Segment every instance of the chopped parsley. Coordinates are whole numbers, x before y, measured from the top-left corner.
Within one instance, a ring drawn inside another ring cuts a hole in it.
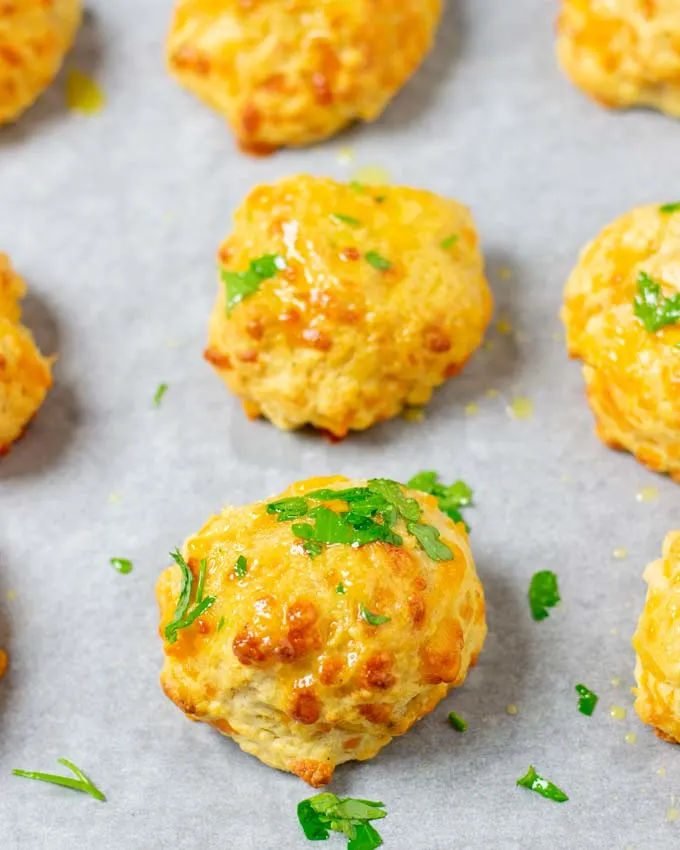
[[[270,514],[276,514],[279,522],[289,521],[295,519],[305,516],[308,510],[307,501],[303,498],[295,497],[280,500],[267,505],[267,512]]]
[[[317,542],[311,541],[305,541],[303,544],[303,548],[307,555],[313,560],[321,554],[324,550],[323,544]]]
[[[537,774],[532,764],[530,765],[526,775],[517,780],[517,785],[526,788],[547,798],[556,802],[564,802],[570,800],[564,792],[551,782]]]
[[[548,608],[553,608],[560,602],[560,598],[558,589],[557,576],[551,571],[546,570],[535,573],[531,579],[528,596],[532,616],[534,620],[539,621],[546,619],[549,615]]]
[[[159,407],[164,396],[168,389],[168,384],[162,383],[158,387],[155,393],[154,398],[154,406]]]
[[[238,578],[243,578],[247,573],[247,559],[242,555],[238,557],[238,558],[234,567],[234,572]]]
[[[598,696],[583,684],[576,684],[575,689],[579,696],[578,703],[578,710],[583,714],[587,716],[592,716],[598,701]]]
[[[640,272],[637,283],[638,291],[634,299],[634,313],[642,322],[646,330],[651,333],[657,332],[667,325],[674,324],[680,320],[680,292],[670,297],[663,297],[660,284],[655,281],[645,272]]]
[[[21,777],[45,782],[73,789],[88,794],[98,801],[105,801],[106,797],[78,767],[68,760],[64,758],[59,758],[58,762],[71,770],[76,777],[75,779],[56,774],[51,774],[39,772],[14,769],[11,774]]]
[[[659,212],[663,214],[671,214],[680,211],[680,202],[676,202],[665,204],[659,207]]]
[[[175,643],[178,638],[178,631],[192,625],[198,617],[214,604],[215,597],[202,597],[207,562],[204,558],[200,564],[198,586],[193,608],[190,607],[193,588],[193,573],[178,549],[170,555],[180,568],[182,575],[182,583],[174,616],[166,626],[164,632],[166,640],[171,644]]]
[[[360,616],[364,621],[373,626],[377,626],[385,624],[391,621],[390,617],[385,616],[371,612],[362,602],[360,605]]]
[[[219,633],[223,628],[225,624],[225,620],[224,616],[221,616],[217,628],[217,632]]]
[[[453,711],[448,714],[448,720],[450,724],[456,731],[460,732],[464,732],[468,729],[467,722]]]
[[[293,524],[292,528],[293,534],[303,540],[324,544],[330,544],[339,543],[358,547],[372,542],[381,541],[398,545],[403,543],[402,538],[391,530],[387,525],[375,522],[370,516],[352,512],[342,513],[337,513],[322,505],[314,508],[308,513],[308,518],[316,523]]]
[[[332,213],[330,216],[334,221],[352,226],[353,227],[360,227],[360,222],[357,218],[347,215],[339,213]]]
[[[344,594],[346,593],[346,589],[343,583],[341,581],[337,586],[335,592],[338,594]]]
[[[355,191],[361,193],[365,191],[365,186],[361,182],[354,180],[349,183],[349,187]]]
[[[459,238],[457,234],[453,234],[443,239],[439,246],[444,250],[448,250],[457,242]]]
[[[471,506],[473,498],[473,491],[464,481],[458,480],[448,487],[440,483],[438,473],[431,471],[420,472],[408,481],[407,488],[417,490],[433,495],[437,498],[439,509],[446,514],[455,522],[462,522],[469,532],[469,527],[460,512],[460,508]]]
[[[240,272],[221,270],[221,276],[226,286],[226,312],[228,317],[239,303],[257,292],[264,281],[274,277],[281,270],[287,267],[285,259],[281,255],[273,254],[263,256],[250,262],[248,270]]]
[[[388,814],[384,811],[385,803],[352,798],[339,798],[328,791],[299,802],[297,809],[298,819],[306,838],[312,841],[327,840],[331,831],[343,834],[348,838],[347,850],[374,850],[382,845],[382,839],[370,822],[384,818]]]
[[[440,541],[440,532],[433,526],[420,523],[407,522],[407,530],[416,537],[419,544],[432,560],[437,561],[446,561],[451,560],[455,557],[448,546]]]
[[[133,565],[131,561],[127,559],[121,558],[111,558],[110,561],[111,566],[113,566],[116,571],[124,575],[131,573],[133,569]]]
[[[365,258],[368,263],[376,269],[380,271],[387,271],[392,268],[392,263],[375,251],[370,251],[365,254]]]

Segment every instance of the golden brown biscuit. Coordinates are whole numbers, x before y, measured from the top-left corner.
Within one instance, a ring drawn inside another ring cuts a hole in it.
[[[65,55],[72,43],[81,20],[82,8],[81,0],[4,0],[0,5],[0,125],[12,121],[28,108],[50,84],[59,70]]]
[[[270,152],[282,146],[302,146],[329,137],[355,120],[375,120],[428,54],[441,13],[441,0],[223,0],[178,0],[167,47],[169,69],[179,82],[209,105],[226,116],[244,150],[256,153]]]
[[[196,594],[201,561],[205,560],[204,598],[215,600],[194,622],[173,632],[172,622],[182,587],[182,572],[176,564],[162,573],[157,586],[166,661],[160,678],[165,692],[191,719],[207,722],[271,767],[293,772],[315,787],[329,783],[336,765],[352,759],[369,760],[395,736],[405,732],[465,678],[481,649],[486,633],[484,599],[463,523],[454,523],[438,509],[436,498],[389,482],[350,481],[337,477],[299,481],[275,499],[221,512],[185,543],[183,552]],[[305,526],[334,539],[346,533],[347,500],[318,490],[346,491],[357,526],[337,544],[323,545],[309,539]],[[389,501],[379,501],[385,491],[416,519],[407,527],[403,512],[384,521],[384,512],[367,519],[372,506],[389,514]],[[427,554],[411,531],[421,534],[424,527],[438,547]]]
[[[656,108],[675,116],[680,116],[680,7],[677,0],[564,0],[558,26],[557,52],[562,68],[575,84],[604,106],[623,108],[639,105]]]
[[[19,299],[24,296],[26,289],[24,282],[13,270],[6,255],[0,253],[0,456],[8,451],[12,443],[21,436],[25,428],[36,413],[52,383],[50,361],[41,355],[29,331],[19,323],[20,315]]]
[[[397,415],[405,407],[425,404],[438,384],[460,371],[482,340],[493,306],[474,223],[466,207],[424,191],[390,187],[361,187],[300,175],[253,190],[235,216],[235,228],[220,250],[223,281],[210,321],[208,358],[251,416],[264,415],[280,428],[293,429],[309,424],[339,437]]]
[[[648,584],[647,598],[632,644],[637,652],[636,667],[637,684],[635,708],[642,721],[652,725],[659,736],[672,742],[680,742],[680,619],[677,614],[680,609],[680,530],[668,534],[664,543],[662,559],[651,563],[645,571],[644,577]]]
[[[680,302],[680,207],[651,205],[632,210],[607,227],[582,253],[578,264],[567,283],[562,318],[566,327],[569,354],[583,359],[588,398],[597,421],[597,433],[606,445],[631,451],[639,461],[680,481],[680,325],[674,319],[673,305]],[[671,322],[661,325],[653,320],[657,310]],[[651,304],[644,305],[645,298],[651,298]]]

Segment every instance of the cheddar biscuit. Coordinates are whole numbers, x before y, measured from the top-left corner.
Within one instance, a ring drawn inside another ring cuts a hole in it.
[[[297,482],[276,498],[239,508],[227,508],[187,541],[175,564],[162,573],[157,586],[166,661],[160,678],[166,695],[192,719],[210,724],[269,766],[294,773],[315,787],[328,784],[337,765],[352,759],[366,760],[432,710],[451,688],[461,685],[482,648],[486,633],[484,598],[463,522],[456,523],[438,509],[436,498],[386,480],[354,481],[338,477]]]

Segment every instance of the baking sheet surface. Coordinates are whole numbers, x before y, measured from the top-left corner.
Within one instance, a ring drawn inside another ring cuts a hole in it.
[[[5,850],[301,849],[307,846],[297,823],[294,806],[311,792],[297,779],[265,767],[207,726],[188,723],[157,687],[162,656],[152,587],[171,550],[226,503],[245,503],[278,492],[293,479],[326,473],[405,479],[423,468],[466,479],[477,491],[471,542],[488,598],[489,642],[465,686],[371,762],[338,768],[332,791],[386,801],[389,815],[379,826],[388,850],[527,850],[551,848],[663,850],[680,845],[680,824],[665,821],[672,795],[680,792],[680,752],[657,740],[632,712],[633,654],[629,643],[644,596],[641,570],[658,555],[665,532],[678,525],[679,487],[600,445],[593,435],[579,367],[566,359],[557,317],[563,284],[582,246],[613,218],[640,202],[677,200],[680,124],[649,112],[610,114],[589,103],[560,76],[553,57],[555,4],[541,0],[451,0],[434,54],[375,126],[358,128],[327,144],[256,161],[238,154],[220,119],[178,88],[163,72],[162,44],[171,11],[168,0],[88,0],[90,13],[69,64],[97,77],[109,98],[106,110],[88,119],[63,109],[64,76],[17,126],[0,131],[0,245],[30,284],[26,316],[44,350],[59,352],[55,386],[28,435],[0,465],[0,644],[9,652],[11,669],[0,685],[0,846]],[[340,149],[350,146],[359,165],[382,165],[397,183],[434,189],[470,204],[479,225],[499,315],[509,318],[513,334],[494,332],[464,374],[439,391],[420,425],[397,419],[333,446],[310,434],[284,434],[264,422],[251,423],[201,358],[216,283],[215,252],[243,195],[254,185],[302,170],[349,180],[352,169],[338,161]],[[53,770],[62,755],[82,766],[109,796],[107,804],[9,776],[11,768]],[[557,572],[564,603],[542,624],[531,622],[526,597],[529,578],[539,568]],[[568,792],[571,801],[560,807],[514,786],[530,763]],[[602,699],[591,720],[577,713],[574,684],[585,681]],[[534,418],[515,422],[505,408],[520,393],[535,404]],[[107,564],[112,555],[133,559],[134,573],[120,577]],[[445,722],[450,709],[469,720],[468,734],[455,734]],[[638,503],[635,494],[646,485],[660,489],[658,502]],[[170,386],[159,410],[151,402],[160,382]],[[608,716],[613,704],[629,711],[621,722]],[[617,546],[630,551],[626,561],[611,557]],[[331,836],[328,849],[344,847],[341,837]]]

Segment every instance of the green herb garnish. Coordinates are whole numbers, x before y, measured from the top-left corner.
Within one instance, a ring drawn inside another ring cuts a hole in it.
[[[373,479],[369,481],[369,487],[373,492],[377,493],[386,501],[395,507],[398,512],[405,520],[418,521],[422,514],[422,510],[418,502],[414,499],[405,496],[400,484],[394,481],[387,479]]]
[[[467,722],[457,714],[453,711],[448,714],[448,720],[450,724],[456,731],[461,732],[465,732],[467,729]]]
[[[71,770],[77,778],[75,779],[55,774],[50,774],[46,773],[14,769],[11,774],[21,777],[45,782],[73,789],[88,794],[97,800],[102,801],[106,800],[105,796],[78,767],[68,760],[64,758],[59,758],[58,762]]]
[[[457,242],[459,238],[457,234],[452,234],[444,239],[440,244],[440,247],[444,250],[448,250]]]
[[[158,387],[155,393],[154,398],[154,406],[159,407],[164,396],[168,389],[168,384],[162,383]]]
[[[367,609],[365,605],[361,602],[360,607],[360,615],[363,620],[373,626],[378,626],[390,622],[391,618],[386,616],[381,615],[374,613]]]
[[[179,630],[191,626],[215,601],[215,597],[208,597],[202,598],[204,578],[207,562],[202,559],[199,571],[199,580],[197,590],[201,591],[201,598],[196,597],[194,606],[190,611],[190,606],[193,587],[193,573],[178,549],[170,555],[180,568],[182,575],[182,584],[175,612],[173,618],[166,626],[164,632],[166,639],[171,645],[177,641]]]
[[[247,559],[242,555],[238,557],[238,558],[234,567],[234,572],[238,578],[243,578],[247,573]]]
[[[205,578],[207,569],[207,559],[201,559],[199,567],[199,576],[195,598],[195,602],[198,603],[202,602],[204,593]]]
[[[355,180],[354,180],[349,183],[349,187],[355,191],[360,193],[365,191],[365,185]]]
[[[560,602],[560,598],[558,590],[557,577],[553,572],[547,570],[535,573],[531,580],[529,590],[529,602],[532,616],[534,620],[539,621],[546,619],[549,615],[548,608],[553,608]]]
[[[303,548],[312,561],[321,554],[324,550],[323,544],[317,542],[311,541],[305,541],[303,544]]]
[[[368,263],[376,269],[380,271],[386,271],[392,268],[392,263],[375,251],[370,251],[365,254],[365,258]]]
[[[680,202],[675,202],[673,203],[665,204],[659,207],[659,212],[663,214],[671,214],[675,212],[680,211]]]
[[[462,522],[469,533],[470,529],[460,513],[460,508],[470,506],[473,498],[473,491],[464,481],[458,480],[448,487],[440,483],[438,473],[431,471],[424,471],[412,477],[406,486],[410,489],[418,490],[433,495],[437,498],[439,509],[446,514],[455,522]]]
[[[219,633],[223,628],[225,624],[225,620],[224,616],[221,616],[217,628],[217,633]]]
[[[118,572],[125,575],[131,573],[133,569],[133,565],[131,561],[127,559],[121,558],[111,558],[110,563],[114,568]]]
[[[240,272],[221,270],[221,276],[226,286],[226,312],[228,316],[239,303],[257,292],[264,280],[272,278],[281,270],[287,267],[285,259],[279,255],[273,254],[263,256],[250,262],[248,270]]]
[[[327,840],[331,831],[346,835],[348,839],[347,850],[375,850],[383,844],[382,839],[370,822],[384,818],[388,814],[384,811],[385,803],[351,798],[339,798],[334,794],[325,792],[300,802],[297,807],[298,819],[306,837],[311,841]]]
[[[267,512],[270,514],[277,514],[279,522],[289,521],[295,519],[305,516],[308,510],[307,501],[303,498],[295,497],[280,500],[267,505]]]
[[[668,325],[674,324],[680,320],[680,292],[668,298],[662,295],[661,286],[645,272],[640,272],[638,279],[638,293],[634,299],[634,313],[642,322],[646,330],[651,333],[656,332]]]
[[[576,684],[575,689],[579,695],[578,704],[578,710],[583,714],[587,716],[592,716],[598,701],[598,696],[583,684]]]
[[[352,226],[353,227],[360,227],[360,221],[354,217],[347,215],[339,213],[332,213],[330,216],[334,221]]]
[[[446,561],[451,560],[455,557],[447,545],[440,541],[440,532],[433,526],[420,523],[407,522],[407,530],[416,537],[419,544],[432,560],[437,561]]]
[[[547,798],[556,802],[563,802],[568,801],[568,797],[564,792],[551,782],[538,775],[532,765],[530,765],[526,775],[517,780],[517,785],[526,788]]]
[[[343,583],[341,582],[337,585],[335,593],[340,594],[344,594],[346,593],[346,589]]]

